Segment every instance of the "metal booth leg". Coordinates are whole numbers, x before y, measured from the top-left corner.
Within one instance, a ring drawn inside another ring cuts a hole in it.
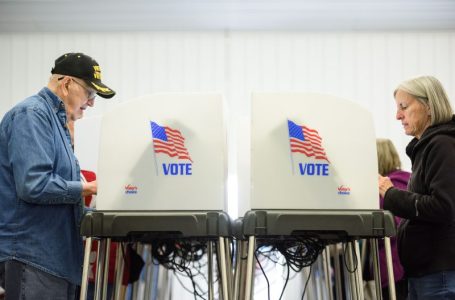
[[[240,261],[242,256],[241,255],[241,242],[242,241],[238,240],[235,242],[234,261],[235,264],[234,267],[233,290],[233,300],[237,300],[239,296],[240,275],[241,263]]]
[[[352,242],[347,242],[346,245],[346,249],[345,254],[347,258],[348,264],[348,268],[350,287],[352,298],[353,299],[357,300],[361,300],[359,297],[358,293],[358,289],[356,280],[357,278],[356,273],[354,270],[354,262],[353,260],[354,248],[351,243]]]
[[[219,237],[219,257],[220,261],[219,261],[221,277],[222,290],[223,298],[225,300],[230,300],[229,295],[227,272],[227,265],[226,252],[225,248],[226,246],[223,237]]]
[[[103,284],[102,291],[103,289],[102,296],[102,300],[106,300],[107,296],[108,275],[109,267],[110,248],[111,244],[111,240],[112,239],[108,238],[106,240],[106,245],[104,263],[104,268],[103,275],[104,275],[103,280]]]
[[[132,285],[132,299],[138,299],[138,297],[140,290],[139,291],[140,287],[141,280],[139,276],[139,279],[135,282]],[[139,242],[136,242],[135,245],[136,245],[136,249],[135,250],[139,256],[140,255],[142,258],[143,248],[143,244]]]
[[[92,238],[91,237],[87,237],[85,241],[84,257],[83,268],[82,279],[80,296],[80,300],[86,300],[87,296],[88,278],[88,272],[90,260],[90,255],[92,242]]]
[[[374,238],[372,238],[371,240],[370,238],[371,252],[373,262],[374,278],[375,282],[376,298],[378,300],[382,300],[381,285],[380,269],[379,265],[378,244],[378,240]]]
[[[145,263],[144,268],[145,276],[144,297],[142,298],[147,299],[151,299],[152,291],[152,290],[154,286],[153,281],[154,283],[153,268],[153,259],[151,253],[151,246],[150,244],[146,244],[145,246],[144,244],[143,258],[145,255]]]
[[[208,270],[208,298],[209,300],[213,300],[214,299],[213,280],[213,245],[212,241],[209,241],[207,242],[208,246],[207,250]]]
[[[254,254],[256,241],[255,236],[250,236],[248,240],[248,246],[247,267],[246,275],[245,294],[245,300],[250,300],[252,297],[253,291],[254,269],[254,264],[255,258]]]
[[[245,279],[247,271],[247,259],[246,261],[247,253],[247,247],[248,243],[244,240],[237,240],[236,264],[235,273],[234,280],[235,278],[234,287],[234,293],[233,300],[241,300],[245,299],[245,295],[246,281]]]
[[[232,256],[230,244],[230,239],[226,237],[224,238],[225,250],[226,259],[227,273],[227,279],[229,295],[229,299],[233,299],[232,291],[233,293],[233,279],[232,260]]]
[[[319,255],[315,262],[310,267],[314,269],[313,270],[311,274],[310,282],[311,290],[313,293],[313,297],[309,298],[312,299],[323,299],[322,283],[321,276],[322,271],[321,260],[322,259],[321,255]],[[310,295],[309,293],[308,296]]]
[[[341,244],[337,242],[337,244],[332,245],[334,251],[333,252],[334,265],[335,277],[335,285],[336,297],[334,297],[338,300],[343,300],[342,286],[342,282],[341,275],[342,266],[340,263],[340,253],[339,248]]]
[[[332,282],[331,278],[330,265],[330,247],[326,246],[322,254],[323,256],[323,264],[325,276],[325,284],[329,300],[333,300]]]
[[[360,266],[362,271],[365,270],[365,265],[367,260],[367,256],[366,258],[368,251],[367,253],[368,247],[368,243],[366,239],[362,239],[361,242],[362,247],[361,248],[361,260],[360,258],[361,263]]]
[[[158,263],[153,257],[150,250],[150,266],[151,276],[150,293],[151,293],[149,298],[145,298],[147,299],[151,299],[155,300],[160,298],[158,298],[159,285],[160,275],[159,277],[160,266]],[[150,244],[150,249],[151,251],[152,247]]]
[[[393,269],[392,261],[391,248],[390,240],[389,236],[384,238],[385,251],[387,268],[389,293],[389,299],[394,300],[396,299],[396,295],[395,284]]]
[[[98,241],[97,259],[96,276],[95,287],[94,296],[95,300],[101,300],[103,288],[102,286],[104,281],[103,278],[104,262],[106,251],[106,239],[102,239]]]
[[[321,272],[321,268],[320,264],[321,260],[321,256],[318,256],[317,260],[307,269],[312,269],[311,274],[307,274],[310,276],[310,281],[308,285],[308,299],[321,299],[322,297],[322,292],[320,276]]]
[[[354,247],[354,251],[356,259],[356,280],[358,291],[358,295],[360,300],[364,299],[363,279],[363,273],[362,275],[363,270],[361,266],[361,258],[360,253],[359,242],[356,240],[352,242]]]
[[[301,271],[303,275],[302,294],[305,293],[303,298],[301,299],[308,300],[314,300],[319,299],[318,296],[318,288],[316,284],[316,278],[315,274],[319,272],[318,271],[317,262],[314,262],[312,265],[305,267]]]
[[[117,300],[121,300],[121,295],[122,281],[124,269],[124,265],[123,252],[122,253],[123,247],[123,243],[118,243],[117,246],[116,260],[115,269],[115,278],[114,295],[113,299]]]

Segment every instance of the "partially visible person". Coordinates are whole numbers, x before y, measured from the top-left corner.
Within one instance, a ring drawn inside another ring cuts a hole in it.
[[[83,215],[83,197],[97,193],[97,182],[81,182],[79,164],[73,153],[67,123],[81,118],[86,109],[93,106],[96,94],[107,99],[113,97],[116,93],[101,82],[101,69],[94,59],[81,53],[67,53],[56,59],[47,86],[18,104],[5,114],[0,124],[0,268],[0,285],[5,286],[6,300],[23,299],[76,299],[82,275],[82,239],[79,233],[80,222]]]
[[[97,240],[93,240],[90,254],[89,259],[88,287],[86,300],[90,300],[94,299],[95,286],[97,261],[96,256],[97,256],[98,244],[99,244]],[[115,281],[115,266],[117,253],[118,243],[112,242],[110,246],[109,265],[108,271],[107,294],[106,299],[112,299],[114,283]],[[91,182],[96,180],[96,175],[94,172],[87,170],[81,170],[81,176],[86,182]],[[96,206],[96,200],[93,194],[88,196],[86,196],[84,200],[86,207],[95,208]]]
[[[96,259],[98,247],[98,241],[93,239],[91,250],[89,256],[89,261],[88,284],[86,298],[88,300],[93,300],[95,293],[95,286],[97,261]],[[108,275],[107,292],[106,299],[112,299],[114,283],[115,279],[115,267],[117,251],[117,242],[112,242],[110,246],[109,266],[108,271]],[[88,170],[81,169],[81,182],[92,182],[96,181],[96,173],[92,171]],[[96,208],[96,195],[88,195],[84,197],[84,204],[86,208],[92,209]],[[70,133],[71,144],[74,151],[75,143],[74,121],[69,121],[67,125]],[[84,245],[85,248],[85,242]]]
[[[404,219],[398,229],[398,246],[399,256],[408,280],[409,299],[455,299],[455,151],[455,117],[447,95],[441,83],[433,76],[422,76],[405,81],[398,86],[394,92],[397,109],[396,117],[402,124],[406,134],[414,137],[405,149],[412,162],[412,175],[406,192],[395,187],[389,177],[378,176],[380,196],[384,197],[384,209],[389,210],[394,214]]]
[[[378,171],[380,175],[389,177],[395,188],[402,190],[406,190],[411,173],[401,170],[401,161],[394,145],[390,139],[376,139],[378,162]],[[404,275],[404,271],[399,259],[397,247],[397,242],[396,237],[390,237],[392,257],[394,278],[395,282],[396,296],[396,300],[403,300],[407,299],[408,290],[407,281]],[[383,241],[379,242],[379,257],[381,277],[382,294],[384,300],[389,300],[387,265],[385,257],[385,249]],[[401,219],[399,217],[395,217],[395,223],[398,228]],[[383,209],[384,200],[382,196],[380,196],[380,208]]]

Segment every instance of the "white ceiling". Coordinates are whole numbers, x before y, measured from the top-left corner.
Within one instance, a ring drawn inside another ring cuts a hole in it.
[[[0,0],[0,32],[41,32],[72,31],[82,32],[91,31],[137,31],[160,30],[397,30],[430,30],[455,29],[455,0],[253,0],[98,0],[16,0],[10,1]]]

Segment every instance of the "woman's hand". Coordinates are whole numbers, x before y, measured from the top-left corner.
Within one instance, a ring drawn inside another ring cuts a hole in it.
[[[393,183],[391,181],[389,177],[384,177],[380,175],[378,175],[378,179],[379,193],[381,197],[384,197],[386,191],[392,187],[393,187]]]

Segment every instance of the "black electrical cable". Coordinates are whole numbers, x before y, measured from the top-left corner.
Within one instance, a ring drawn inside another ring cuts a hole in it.
[[[262,266],[262,265],[259,260],[257,254],[257,249],[254,253],[254,255],[263,274],[267,284],[268,299],[270,300],[271,299],[270,296],[270,284],[265,272]]]
[[[193,288],[193,293],[195,300],[197,300],[197,296],[198,297],[202,299],[205,300],[205,299],[197,290],[198,286],[195,281],[191,271],[190,269],[187,269],[183,272],[187,274],[191,281]]]
[[[268,245],[270,245],[270,250],[264,251],[260,251],[265,245],[263,244],[258,246],[257,251],[274,263],[278,263],[278,259],[275,254],[275,259],[271,259],[273,254],[279,252],[284,257],[285,263],[281,265],[287,265],[288,270],[284,285],[280,297],[281,300],[290,277],[290,269],[297,273],[301,271],[304,268],[312,265],[317,259],[317,258],[322,252],[325,247],[325,243],[321,240],[312,236],[292,236],[285,239],[281,238],[267,240]],[[260,264],[261,270],[263,270],[261,265]],[[305,288],[308,283],[308,280]]]
[[[279,265],[278,259],[279,258],[275,255],[279,252],[275,251],[265,251],[263,250],[264,246],[261,247],[256,249],[256,250],[259,254],[265,258],[265,263],[263,258],[262,262],[263,261],[264,263],[262,265],[263,268],[266,273],[272,269],[273,269],[278,262]],[[271,264],[267,263],[269,262],[273,263]]]
[[[206,253],[206,240],[201,241],[193,240],[160,239],[152,241],[152,248],[151,252],[154,259],[154,263],[157,263],[170,270],[171,270],[189,278],[191,282],[195,299],[199,298],[204,299],[204,295],[207,295],[208,291],[203,291],[201,287],[195,282],[195,277],[201,276],[205,282],[207,279],[200,270],[207,265],[200,262]],[[179,277],[178,279],[184,289],[188,290],[183,284]]]
[[[352,251],[354,252],[353,258],[354,262],[354,269],[352,270],[350,270],[346,261],[346,250],[347,244],[344,244],[343,251],[343,261],[347,271],[350,273],[355,273],[357,271],[358,265],[358,260],[356,251]]]
[[[300,272],[303,268],[309,266],[314,263],[324,248],[326,246],[320,240],[312,237],[296,237],[293,239],[289,239],[284,241],[280,243],[276,243],[275,246],[281,253],[285,258],[287,264],[289,264],[292,270],[296,272]]]
[[[284,285],[283,286],[282,291],[280,295],[279,300],[281,300],[285,290],[288,282],[289,280],[290,270],[290,266],[287,264],[286,263],[287,274]]]
[[[185,285],[181,280],[179,276],[181,274],[175,271],[177,270],[175,270],[173,271],[175,276],[177,280],[180,284],[184,290],[185,290],[189,293],[194,295],[194,291],[192,291],[187,287]]]
[[[200,276],[202,277],[205,282],[207,282],[206,278],[203,274],[198,268],[189,268],[187,269],[182,271],[176,272],[179,270],[173,270],[174,274],[178,277],[180,276],[188,278],[191,282],[194,290],[199,291],[199,295],[205,295],[209,292],[204,292],[201,287],[194,279],[195,277]],[[192,270],[196,270],[197,272],[195,275]],[[190,292],[194,294],[195,293],[190,291]],[[179,282],[181,282],[180,279]]]
[[[311,264],[310,269],[307,280],[306,281],[302,295],[301,300],[305,299],[304,298],[304,296],[306,292],[307,286],[311,277],[312,270],[312,266]]]
[[[286,263],[280,263],[278,258],[277,253],[279,253],[276,249],[272,247],[271,249],[267,251],[261,250],[261,255],[265,256],[267,258],[275,264],[279,264],[282,266],[286,265]],[[263,248],[264,247],[260,248],[263,249]]]

